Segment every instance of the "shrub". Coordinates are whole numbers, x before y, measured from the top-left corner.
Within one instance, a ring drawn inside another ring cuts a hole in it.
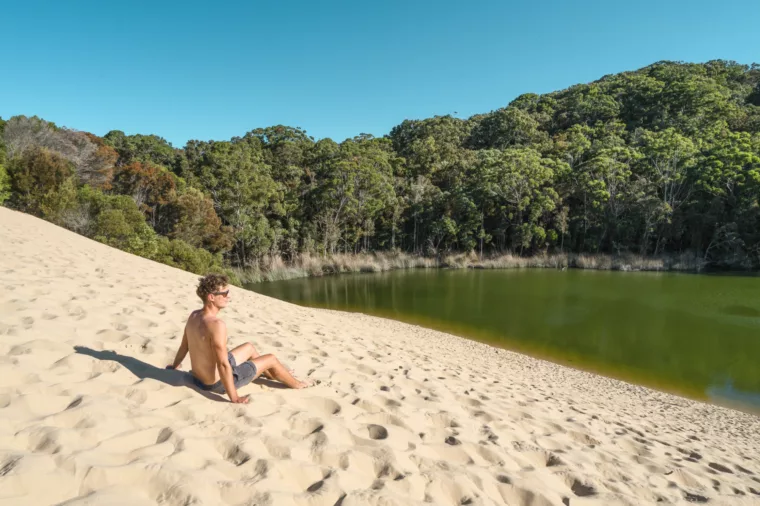
[[[154,257],[157,251],[157,234],[146,224],[140,212],[140,221],[135,220],[133,215],[127,210],[114,208],[105,210],[98,214],[95,221],[94,239],[122,250],[148,258]]]
[[[155,232],[146,222],[144,216],[134,201],[130,197],[119,195],[106,195],[97,190],[85,185],[79,192],[79,211],[86,210],[90,215],[92,224],[86,235],[104,243],[122,250],[148,258],[152,258],[156,255],[158,246],[158,237]]]
[[[154,260],[188,271],[198,274],[205,274],[211,271],[221,269],[221,263],[220,258],[203,249],[195,247],[181,240],[177,239],[171,240],[161,236],[158,241],[157,251]]]
[[[0,164],[0,205],[4,204],[6,200],[8,200],[11,194],[10,178],[4,166]]]
[[[45,219],[59,225],[64,225],[64,218],[70,211],[78,208],[79,204],[77,186],[75,178],[72,176],[65,180],[58,188],[49,190],[43,197],[40,206],[41,216]]]
[[[195,188],[189,188],[171,204],[174,224],[170,237],[181,240],[195,247],[202,247],[215,253],[229,251],[233,244],[233,234],[229,227],[223,227],[221,221],[214,208],[213,201]]]
[[[215,273],[226,274],[229,278],[231,284],[240,286],[241,282],[236,273],[229,269],[223,267],[221,254],[213,254],[201,248],[197,248],[181,240],[175,239],[169,239],[165,237],[159,237],[156,255],[152,259],[159,262],[184,270],[197,274],[204,275],[210,273]]]
[[[43,216],[50,213],[57,193],[64,182],[72,177],[74,173],[72,164],[59,155],[44,148],[34,146],[26,149],[21,155],[11,159],[7,168],[11,190],[10,202],[13,207],[22,211],[39,216]]]

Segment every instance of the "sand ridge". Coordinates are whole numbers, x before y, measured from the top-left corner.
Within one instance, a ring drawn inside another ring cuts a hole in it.
[[[232,346],[251,340],[261,353],[276,353],[297,375],[320,382],[312,388],[294,392],[264,379],[240,390],[251,395],[250,405],[235,405],[215,394],[203,394],[187,385],[185,372],[162,369],[173,359],[187,314],[198,306],[194,292],[197,276],[112,249],[32,217],[0,208],[0,505],[178,505],[201,504],[246,505],[511,505],[760,504],[760,417],[697,402],[564,367],[415,326],[362,315],[304,308],[234,288],[231,306],[223,312]]]

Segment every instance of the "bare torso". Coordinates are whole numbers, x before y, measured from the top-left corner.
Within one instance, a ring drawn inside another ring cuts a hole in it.
[[[204,315],[202,310],[196,310],[189,317],[185,327],[191,363],[191,373],[199,380],[205,384],[210,385],[215,383],[220,380],[212,344],[212,333],[210,329],[210,323],[222,321],[215,316]]]

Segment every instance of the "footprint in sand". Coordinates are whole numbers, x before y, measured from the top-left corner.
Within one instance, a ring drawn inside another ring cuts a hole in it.
[[[403,428],[407,430],[412,430],[400,417],[384,412],[380,412],[378,413],[372,413],[362,414],[353,419],[357,422],[362,423],[366,423],[370,425],[384,426],[385,425],[391,425]]]
[[[710,468],[723,473],[734,474],[732,470],[729,468],[723,465],[718,463],[710,462],[708,465]]]
[[[87,316],[87,311],[82,308],[77,306],[73,306],[69,311],[68,315],[78,321],[80,321],[86,318]]]
[[[370,438],[374,440],[385,440],[388,436],[388,432],[386,428],[380,425],[374,424],[368,424],[367,427],[368,433]]]
[[[313,412],[321,416],[331,416],[339,414],[341,411],[341,407],[339,403],[331,399],[319,397],[310,397],[312,398],[294,399],[294,404],[308,412]]]
[[[171,428],[167,427],[166,427],[162,429],[161,430],[156,439],[156,443],[154,444],[161,444],[169,440],[174,434],[174,433]]]
[[[521,506],[553,506],[554,503],[541,494],[519,487],[509,484],[501,484],[498,486],[500,495],[506,504]],[[563,504],[568,505],[570,504],[569,499],[566,503],[563,500]]]
[[[83,396],[78,396],[64,409],[67,410],[72,409],[77,407],[81,404],[83,400]]]
[[[251,455],[242,449],[236,441],[226,441],[222,446],[222,451],[220,452],[225,460],[237,466],[243,465],[251,459]]]
[[[572,431],[568,433],[570,434],[571,439],[579,443],[593,447],[602,443],[600,441],[586,434],[576,431]]]
[[[12,456],[3,462],[0,466],[0,477],[6,476],[6,475],[10,474],[12,470],[16,467],[21,458],[20,456]]]
[[[756,474],[754,472],[741,466],[737,464],[735,464],[735,468],[739,471],[746,474],[752,475]]]
[[[108,342],[120,342],[125,340],[129,338],[129,334],[127,334],[119,330],[105,329],[100,329],[96,334],[101,341]]]
[[[135,403],[139,405],[143,404],[147,400],[148,394],[143,390],[133,388],[128,390],[125,395],[126,398]]]
[[[364,364],[360,364],[356,367],[358,371],[364,374],[371,375],[373,376],[377,374],[376,370]]]
[[[289,421],[290,430],[283,433],[283,436],[293,440],[301,440],[310,435],[320,432],[324,429],[324,424],[319,418],[305,418],[297,414]]]

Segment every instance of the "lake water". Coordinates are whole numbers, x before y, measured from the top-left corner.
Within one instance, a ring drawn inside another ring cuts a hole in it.
[[[716,395],[737,395],[748,403],[760,398],[760,278],[749,276],[631,273],[603,271],[530,269],[526,270],[420,270],[334,276],[247,285],[251,290],[301,305],[359,312],[397,319],[464,336],[553,361],[704,400]]]

